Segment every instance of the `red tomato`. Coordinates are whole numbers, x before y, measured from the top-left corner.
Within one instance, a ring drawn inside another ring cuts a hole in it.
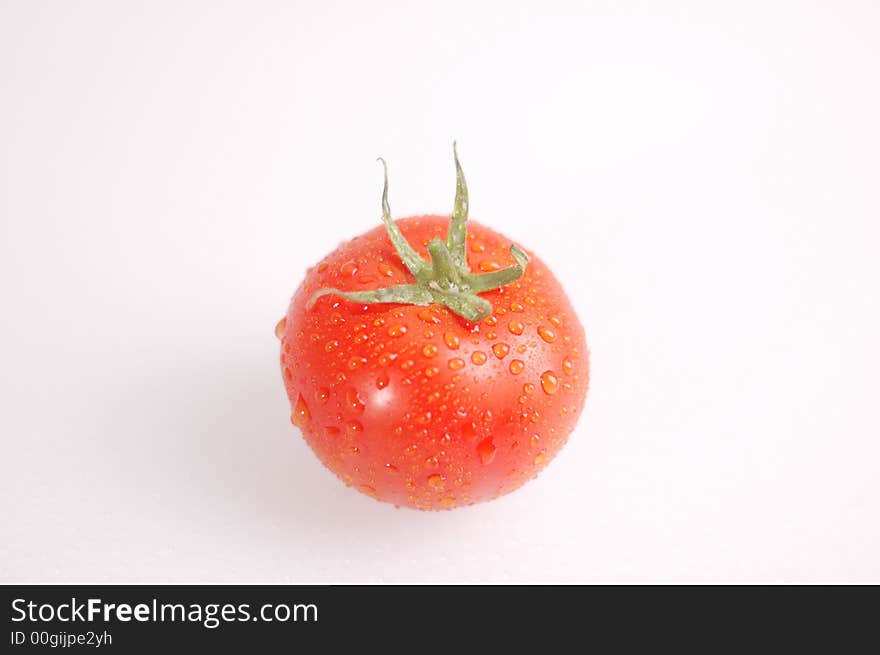
[[[563,447],[583,408],[589,380],[588,352],[583,329],[564,291],[549,269],[531,253],[520,278],[478,296],[492,305],[481,318],[467,319],[441,303],[416,304],[346,299],[336,291],[372,293],[394,285],[413,285],[414,279],[383,227],[378,227],[340,246],[309,271],[275,330],[282,343],[281,364],[294,422],[320,460],[347,484],[379,500],[419,509],[446,509],[488,500],[516,489],[539,472]],[[475,275],[516,267],[509,238],[472,221],[458,249]],[[422,216],[397,221],[401,234],[426,262],[440,257],[427,246],[433,239],[446,240],[450,217]],[[465,182],[459,168],[460,196]]]

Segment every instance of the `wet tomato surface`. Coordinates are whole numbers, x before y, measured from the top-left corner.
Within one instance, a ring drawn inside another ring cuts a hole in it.
[[[339,247],[308,272],[275,332],[281,340],[281,366],[292,409],[291,419],[321,461],[346,483],[379,500],[420,509],[445,509],[487,500],[512,491],[537,474],[561,449],[582,411],[589,380],[588,350],[582,327],[557,279],[533,254],[521,277],[508,285],[480,294],[493,308],[483,320],[469,321],[442,305],[372,304],[324,294],[309,307],[309,299],[322,287],[356,291],[409,283],[413,279],[381,226]],[[465,244],[467,264],[473,272],[491,272],[511,265],[510,240],[490,229],[470,221]],[[449,216],[422,216],[397,221],[402,234],[419,254],[426,257],[428,243],[447,234]]]

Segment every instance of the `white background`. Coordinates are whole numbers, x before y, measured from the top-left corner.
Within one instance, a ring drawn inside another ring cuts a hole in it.
[[[880,344],[880,75],[880,6],[875,2],[434,2],[3,2],[0,14],[0,582],[880,582]],[[456,137],[471,188],[472,215],[534,249],[556,270],[583,320],[592,351],[593,377],[587,408],[567,447],[539,479],[498,502],[440,514],[397,510],[347,489],[319,464],[289,420],[272,329],[307,268],[344,239],[379,224],[380,154],[390,162],[392,210],[396,216],[452,209],[451,140]]]

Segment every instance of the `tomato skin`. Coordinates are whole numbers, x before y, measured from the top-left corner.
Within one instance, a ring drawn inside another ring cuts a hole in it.
[[[344,244],[308,271],[276,332],[282,341],[281,367],[292,410],[291,418],[321,461],[344,482],[379,500],[423,510],[446,509],[488,500],[512,491],[537,474],[563,446],[582,411],[589,381],[589,357],[584,331],[559,282],[533,253],[522,278],[507,286],[480,295],[494,305],[491,317],[473,324],[440,305],[361,304],[327,294],[308,309],[308,301],[319,288],[335,287],[345,291],[366,290],[413,281],[381,225]],[[468,223],[467,252],[469,267],[475,274],[511,265],[510,240],[472,220]],[[421,216],[397,221],[406,239],[427,260],[427,243],[435,237],[445,238],[449,216]]]

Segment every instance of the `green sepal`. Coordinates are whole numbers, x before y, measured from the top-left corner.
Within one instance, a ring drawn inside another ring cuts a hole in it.
[[[392,244],[404,264],[416,279],[414,283],[361,291],[344,291],[333,288],[321,288],[309,299],[309,308],[322,296],[331,294],[353,301],[367,304],[388,303],[421,305],[440,304],[469,321],[477,322],[492,314],[492,304],[477,294],[505,286],[521,278],[529,260],[528,255],[515,244],[511,245],[510,252],[515,264],[504,269],[476,275],[471,273],[467,265],[466,248],[466,223],[468,219],[468,192],[465,178],[458,158],[456,144],[453,145],[456,174],[456,196],[446,241],[436,238],[429,243],[430,264],[421,258],[404,237],[399,227],[392,219],[388,199],[388,179],[386,162],[380,158],[384,171],[384,182],[382,198],[382,219]]]

